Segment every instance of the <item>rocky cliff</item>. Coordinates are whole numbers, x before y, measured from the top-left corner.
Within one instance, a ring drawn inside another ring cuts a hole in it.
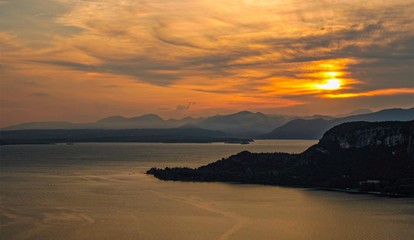
[[[243,152],[195,169],[184,168],[150,169],[147,173],[164,180],[201,181],[217,181],[279,185],[344,189],[356,191],[365,191],[410,196],[414,196],[414,143],[414,121],[407,122],[357,122],[341,124],[327,131],[318,143],[300,154],[274,153],[257,153]]]
[[[319,144],[323,146],[329,146],[335,144],[344,149],[353,148],[376,147],[401,148],[402,146],[408,152],[413,152],[414,148],[414,144],[412,144],[413,133],[414,129],[412,124],[414,120],[406,123],[394,122],[373,122],[375,123],[361,122],[345,123],[333,128],[325,133]]]

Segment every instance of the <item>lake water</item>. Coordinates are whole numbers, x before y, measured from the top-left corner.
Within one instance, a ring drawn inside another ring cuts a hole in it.
[[[150,167],[183,166],[199,166],[245,150],[256,152],[301,152],[316,141],[258,141],[248,145],[216,144],[167,144],[145,143],[86,143],[71,145],[25,145],[0,147],[1,170],[0,181],[0,201],[1,239],[77,239],[139,239],[181,240],[206,239],[262,240],[271,239],[288,240],[292,239],[343,240],[348,239],[381,240],[414,239],[414,199],[396,199],[383,197],[270,186],[211,183],[169,182],[160,181],[143,173]]]

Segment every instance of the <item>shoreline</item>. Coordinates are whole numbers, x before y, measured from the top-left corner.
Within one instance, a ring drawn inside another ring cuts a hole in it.
[[[395,193],[380,192],[372,191],[363,191],[356,189],[344,189],[338,188],[318,187],[314,186],[292,185],[279,185],[275,184],[255,183],[244,182],[230,181],[205,181],[183,180],[175,180],[161,179],[150,173],[146,172],[144,174],[151,175],[157,179],[161,181],[186,182],[197,183],[222,183],[240,185],[252,185],[273,186],[278,187],[295,188],[299,188],[310,191],[323,191],[338,192],[352,194],[368,195],[372,195],[380,197],[401,198],[414,198],[414,195],[407,195]]]
[[[371,191],[361,191],[357,189],[348,189],[330,188],[314,187],[310,189],[312,189],[318,191],[322,191],[341,192],[351,194],[371,195],[372,195],[380,197],[402,198],[414,198],[414,196],[412,195],[406,195],[394,193],[379,192]]]

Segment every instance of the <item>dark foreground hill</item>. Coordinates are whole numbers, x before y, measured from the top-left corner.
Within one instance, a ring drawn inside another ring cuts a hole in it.
[[[397,108],[393,109],[387,109],[372,113],[356,115],[346,117],[330,119],[324,119],[320,118],[314,119],[295,119],[275,129],[269,133],[257,137],[257,139],[320,139],[325,132],[332,127],[346,122],[365,121],[373,122],[378,121],[407,121],[414,120],[414,108],[406,109],[400,109]]]
[[[162,180],[199,181],[210,181],[250,183],[293,186],[343,189],[357,191],[369,191],[385,194],[409,196],[414,196],[414,170],[413,166],[414,158],[414,121],[407,122],[377,122],[373,123],[365,122],[344,123],[327,131],[319,142],[302,153],[298,154],[278,153],[257,153],[243,152],[195,169],[183,168],[150,169],[146,172]]]
[[[226,142],[241,143],[253,141],[250,139],[233,137],[223,132],[190,127],[186,126],[181,128],[163,129],[133,129],[113,130],[93,129],[47,130],[26,130],[0,131],[0,145],[13,144],[43,144],[54,143],[77,142],[159,142],[172,143],[176,142],[197,143],[220,142]]]

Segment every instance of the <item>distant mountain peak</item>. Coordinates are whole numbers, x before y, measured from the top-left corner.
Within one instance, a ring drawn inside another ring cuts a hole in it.
[[[247,111],[243,111],[237,112],[226,116],[268,116],[260,112],[253,112],[249,111],[245,110]]]
[[[98,120],[97,123],[109,122],[122,121],[126,120],[127,118],[124,117],[120,115],[113,115],[115,116],[111,116]]]
[[[247,111],[242,111],[232,114],[233,115],[248,115],[255,114],[253,112],[249,111],[245,110]]]
[[[145,114],[137,117],[133,117],[129,119],[131,120],[139,120],[156,121],[163,121],[163,119],[159,116],[156,114]]]

